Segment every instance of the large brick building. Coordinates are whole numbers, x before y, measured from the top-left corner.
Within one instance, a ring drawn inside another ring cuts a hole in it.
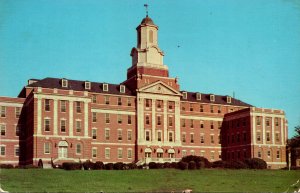
[[[258,108],[231,97],[195,92],[180,91],[178,79],[169,77],[168,67],[163,63],[164,52],[158,47],[158,26],[147,16],[137,28],[137,46],[131,50],[132,64],[127,71],[127,80],[119,84],[115,84],[52,78],[30,79],[17,98],[0,97],[1,114],[0,118],[1,134],[1,163],[22,164],[37,164],[38,160],[42,159],[45,165],[49,164],[51,159],[57,164],[68,161],[87,160],[109,162],[129,162],[148,163],[152,161],[157,162],[171,162],[178,161],[185,155],[197,155],[206,157],[209,161],[224,160],[242,160],[246,158],[258,157],[264,159],[270,168],[278,168],[286,166],[286,157],[285,153],[287,134],[287,123],[283,110],[277,110]]]

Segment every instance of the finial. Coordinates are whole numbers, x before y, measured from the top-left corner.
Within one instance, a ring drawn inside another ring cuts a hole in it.
[[[148,17],[148,4],[144,4],[144,6],[146,9],[146,17]]]

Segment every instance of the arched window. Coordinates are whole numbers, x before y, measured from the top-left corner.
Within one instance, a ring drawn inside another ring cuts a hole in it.
[[[149,42],[152,43],[153,43],[153,31],[151,29],[149,32]]]

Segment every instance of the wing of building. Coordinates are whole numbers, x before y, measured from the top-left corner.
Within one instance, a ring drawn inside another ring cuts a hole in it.
[[[0,118],[1,134],[1,163],[8,163],[16,165],[37,164],[40,158],[46,166],[52,160],[56,165],[65,162],[75,162],[86,160],[109,162],[138,162],[139,164],[153,162],[175,162],[187,155],[197,155],[206,157],[209,161],[226,160],[240,160],[256,157],[264,159],[267,163],[269,168],[280,168],[286,166],[286,155],[287,123],[284,112],[280,110],[257,108],[244,102],[229,96],[182,91],[177,78],[169,77],[168,66],[163,63],[164,52],[158,47],[158,27],[147,15],[137,27],[137,46],[131,49],[132,64],[127,71],[127,80],[119,84],[73,80],[58,78],[30,79],[17,98],[0,97],[1,114]]]

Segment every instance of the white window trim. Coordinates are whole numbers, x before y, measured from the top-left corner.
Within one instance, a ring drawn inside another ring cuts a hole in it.
[[[110,148],[105,148],[104,154],[106,155],[104,155],[105,159],[110,159],[110,153],[111,155]],[[107,153],[108,150],[108,156],[107,156],[106,152]]]
[[[107,91],[106,92],[110,89],[108,89],[108,84],[104,83],[102,86],[103,91]]]
[[[117,158],[119,159],[123,159],[123,148],[118,148],[117,153]],[[119,157],[119,156],[119,151],[121,151],[121,155],[120,153],[121,157]]]
[[[6,145],[0,145],[0,157],[5,157],[6,155],[6,150],[7,152],[6,148]],[[5,149],[4,154],[3,156],[1,153],[1,148],[4,147],[4,151]]]
[[[98,154],[98,152],[97,147],[92,147],[92,158],[97,158]],[[96,156],[94,156],[94,149],[96,153]]]
[[[68,86],[68,80],[66,79],[62,79],[61,82],[62,80],[62,84],[61,84],[63,88],[67,88]]]
[[[233,102],[232,101],[232,98],[229,96],[227,96],[226,102],[229,103]]]
[[[196,93],[196,100],[201,100],[201,93]]]
[[[183,99],[187,99],[187,92],[182,92],[182,95]]]
[[[120,93],[125,93],[125,85],[120,85]]]
[[[215,95],[211,94],[213,95],[210,95],[210,101],[213,102],[215,101]]]
[[[132,148],[127,148],[127,159],[132,160],[133,155],[133,151]],[[129,151],[131,151],[131,157],[129,157]]]
[[[81,155],[82,153],[82,144],[81,143],[77,143],[76,146],[76,150],[75,151],[76,155]],[[80,153],[77,152],[78,148],[78,145],[80,145]]]
[[[87,81],[85,81],[85,89],[90,90],[91,88],[91,82]]]
[[[44,145],[44,154],[51,154],[51,143],[49,142],[45,142]],[[46,152],[46,144],[49,144],[49,153]]]

